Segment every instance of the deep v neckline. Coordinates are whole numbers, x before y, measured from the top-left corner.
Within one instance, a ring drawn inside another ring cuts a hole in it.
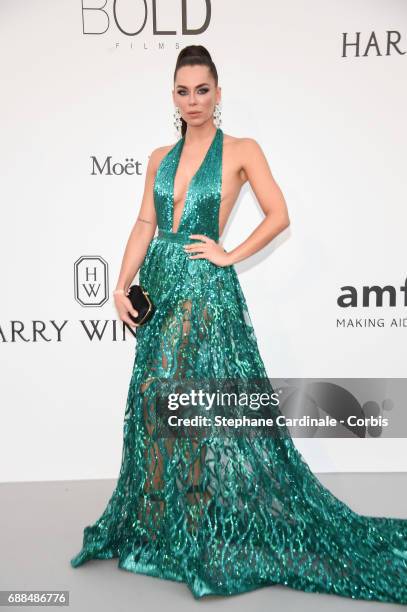
[[[171,201],[171,233],[175,234],[178,233],[182,223],[190,191],[193,183],[205,164],[214,145],[219,132],[221,128],[217,128],[211,143],[202,161],[197,170],[189,181],[183,203],[177,229],[174,231],[173,224],[174,226],[174,192],[176,175],[177,173],[183,148],[185,143],[185,135],[182,137],[175,169],[173,175]]]

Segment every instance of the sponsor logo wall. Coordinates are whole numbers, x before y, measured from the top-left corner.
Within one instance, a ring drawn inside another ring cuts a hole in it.
[[[269,378],[371,378],[372,392],[358,398],[361,407],[371,400],[381,408],[391,403],[391,419],[405,409],[398,397],[376,391],[374,380],[406,379],[407,311],[405,142],[407,134],[405,118],[407,46],[404,5],[392,0],[383,11],[366,0],[348,7],[337,1],[287,4],[278,1],[234,4],[231,0],[206,0],[82,3],[61,2],[51,6],[41,0],[23,10],[11,4],[3,22],[4,83],[2,123],[2,206],[0,342],[1,346],[3,442],[0,481],[115,477],[120,463],[122,422],[136,347],[136,333],[118,320],[112,298],[127,238],[138,214],[149,155],[154,148],[177,141],[173,124],[172,81],[177,53],[187,44],[203,44],[209,49],[218,69],[222,94],[222,130],[236,137],[253,137],[260,143],[289,206],[290,228],[253,257],[236,264]],[[345,439],[298,439],[297,445],[314,471],[407,471],[403,437],[398,438],[352,435]],[[225,248],[232,249],[251,233],[263,216],[249,183],[244,186],[222,236]]]

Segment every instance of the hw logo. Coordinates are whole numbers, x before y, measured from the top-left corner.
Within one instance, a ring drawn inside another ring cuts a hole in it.
[[[108,264],[101,256],[82,256],[74,263],[74,290],[75,299],[83,306],[99,307],[106,303],[108,299]]]

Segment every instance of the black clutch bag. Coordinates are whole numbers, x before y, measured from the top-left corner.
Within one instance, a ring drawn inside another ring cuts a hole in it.
[[[127,296],[130,300],[133,306],[138,312],[138,316],[134,317],[129,312],[129,317],[139,326],[141,326],[147,322],[152,316],[155,310],[155,306],[152,302],[148,292],[143,289],[140,285],[135,284],[129,287]]]

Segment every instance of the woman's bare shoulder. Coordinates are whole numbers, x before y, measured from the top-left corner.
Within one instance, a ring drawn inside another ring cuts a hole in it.
[[[229,134],[224,134],[224,145],[228,148],[229,152],[231,158],[233,158],[237,161],[241,162],[251,156],[263,152],[258,142],[254,138],[250,137],[236,137]]]
[[[253,137],[236,137],[228,134],[224,134],[224,143],[225,147],[228,151],[227,156],[231,167],[235,168],[239,173],[243,183],[248,179],[244,169],[250,160],[257,160],[264,155],[258,142]]]
[[[150,157],[150,163],[154,171],[156,171],[161,162],[166,155],[177,143],[173,143],[173,144],[161,146],[156,148],[151,152]]]

